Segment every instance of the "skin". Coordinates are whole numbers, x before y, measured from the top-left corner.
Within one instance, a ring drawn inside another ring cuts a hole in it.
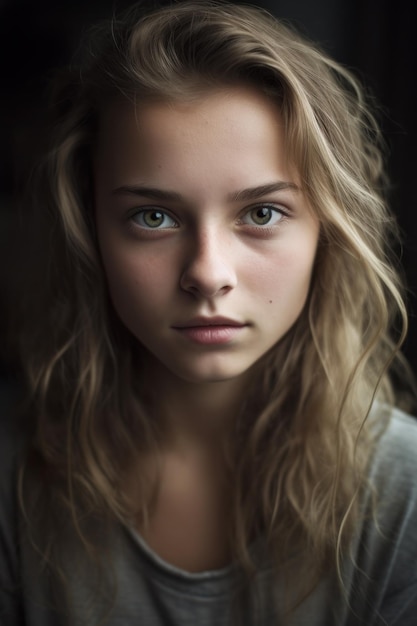
[[[317,248],[319,225],[304,196],[297,173],[288,165],[283,124],[275,103],[251,88],[237,87],[210,92],[189,103],[149,103],[135,110],[130,103],[114,104],[103,113],[95,163],[95,212],[98,241],[113,306],[123,323],[147,350],[148,387],[156,389],[153,410],[164,416],[169,434],[159,500],[149,529],[144,533],[148,542],[166,559],[191,571],[218,566],[228,559],[224,536],[225,498],[218,443],[236,412],[259,359],[286,334],[299,316],[307,299]],[[224,316],[242,325],[225,343],[202,343],[189,337],[184,329],[198,317]],[[277,188],[258,190],[273,184]],[[257,188],[256,194],[245,191]]]
[[[243,376],[288,330],[298,318],[307,297],[316,250],[319,227],[301,190],[290,188],[265,194],[255,199],[236,199],[232,197],[243,190],[282,181],[298,186],[297,176],[286,162],[284,131],[275,104],[262,95],[243,87],[208,94],[192,104],[151,104],[136,112],[128,106],[117,105],[104,116],[96,160],[95,205],[98,240],[114,307],[125,325],[156,359],[160,385],[169,371],[179,382],[206,383],[230,381]],[[221,315],[246,324],[245,328],[228,344],[203,346],[190,340],[174,328],[199,316],[211,316]],[[177,193],[181,199],[159,199],[121,189],[138,186]],[[259,226],[253,219],[259,219],[251,209],[266,205],[274,206],[269,222]],[[152,208],[167,215],[159,227],[146,227],[145,219],[152,224]],[[147,207],[148,213],[138,213]]]

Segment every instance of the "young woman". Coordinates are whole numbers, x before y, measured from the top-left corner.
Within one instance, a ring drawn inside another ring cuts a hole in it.
[[[400,411],[389,373],[407,329],[400,282],[387,246],[396,232],[382,195],[383,176],[378,129],[356,81],[334,61],[260,9],[219,3],[184,2],[143,15],[136,9],[94,32],[83,58],[57,83],[50,145],[30,189],[30,231],[34,246],[21,306],[19,341],[26,391],[20,421],[5,417],[1,442],[0,539],[1,624],[52,625],[158,625],[289,624],[294,626],[413,625],[417,609],[417,425]]]

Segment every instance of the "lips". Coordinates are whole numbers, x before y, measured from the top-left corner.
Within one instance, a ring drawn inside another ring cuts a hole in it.
[[[179,332],[182,337],[195,343],[203,345],[221,345],[230,343],[237,339],[248,325],[248,324],[225,317],[216,316],[214,317],[197,317],[184,323],[176,324],[173,328]]]
[[[197,317],[190,320],[184,323],[179,323],[174,325],[173,327],[179,329],[202,327],[208,327],[212,326],[219,327],[243,327],[247,325],[247,324],[239,321],[224,317],[220,316],[216,316],[212,317]]]

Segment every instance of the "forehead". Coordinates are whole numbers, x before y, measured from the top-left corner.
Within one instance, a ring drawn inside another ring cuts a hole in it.
[[[147,99],[143,102],[137,102],[120,99],[109,103],[100,111],[98,145],[121,139],[127,134],[140,134],[142,139],[151,131],[156,138],[158,132],[168,140],[167,129],[174,131],[176,126],[181,125],[181,136],[186,140],[186,127],[190,129],[190,136],[195,125],[199,124],[199,133],[202,139],[205,129],[208,134],[213,127],[218,127],[220,123],[226,124],[231,132],[235,131],[240,134],[244,125],[247,130],[259,130],[260,125],[282,126],[281,117],[278,104],[260,91],[250,87],[235,87],[206,90],[193,97],[182,100],[154,99]]]
[[[149,101],[136,106],[131,102],[117,102],[105,108],[101,115],[99,135],[95,153],[95,170],[107,180],[115,178],[120,185],[135,177],[154,178],[168,177],[167,185],[189,183],[194,175],[195,182],[222,181],[241,186],[248,175],[260,179],[254,182],[261,184],[268,182],[279,174],[286,180],[297,176],[288,163],[285,131],[278,104],[262,93],[252,88],[234,87],[226,89],[213,90],[191,100],[183,101]]]

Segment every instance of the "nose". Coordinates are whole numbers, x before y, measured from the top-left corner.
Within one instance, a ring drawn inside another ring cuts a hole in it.
[[[225,294],[237,286],[237,278],[230,247],[215,229],[207,230],[200,234],[196,234],[190,244],[180,281],[180,285],[183,290],[191,293],[198,297],[209,298]]]

